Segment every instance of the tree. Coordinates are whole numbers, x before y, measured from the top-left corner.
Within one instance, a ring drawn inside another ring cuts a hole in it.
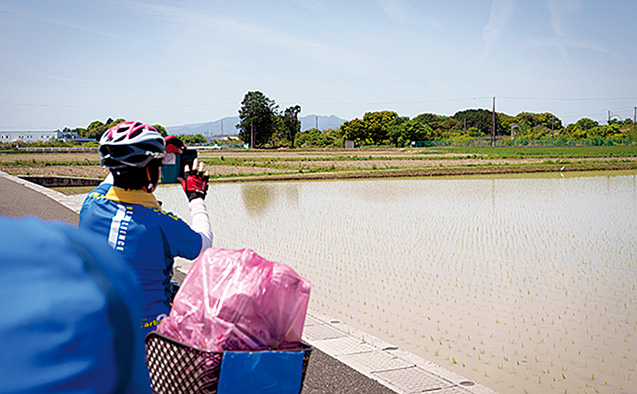
[[[311,128],[303,132],[298,133],[298,136],[295,141],[295,146],[302,148],[308,148],[312,147],[317,148],[321,148],[333,145],[334,141],[332,137],[327,133],[315,128]]]
[[[513,118],[510,124],[514,123],[518,125],[516,135],[522,138],[529,138],[533,139],[542,138],[548,135],[553,135],[563,128],[561,120],[551,113],[541,113],[521,112]]]
[[[260,91],[250,91],[245,94],[239,113],[240,123],[236,126],[239,130],[238,137],[245,142],[252,144],[251,148],[258,147],[264,147],[270,140],[275,131],[277,122],[278,110],[278,105],[272,100],[268,98]]]
[[[432,133],[430,140],[440,140],[452,130],[462,127],[462,123],[453,118],[447,116],[428,113],[425,113],[418,115],[411,120],[431,127]]]
[[[616,123],[612,123],[608,125],[597,126],[592,128],[587,131],[587,138],[597,138],[601,139],[614,138],[623,138],[624,136],[621,130],[620,124]]]
[[[404,140],[412,142],[419,141],[429,141],[433,139],[433,131],[430,126],[416,121],[410,121],[406,124],[403,136]]]
[[[166,130],[163,125],[157,124],[156,124],[152,126],[164,137],[168,135],[167,131]]]
[[[406,124],[410,121],[408,117],[397,117],[388,124],[387,131],[387,136],[391,144],[397,147],[404,146],[405,142],[406,142],[404,137]]]
[[[589,132],[595,128],[599,127],[599,123],[597,121],[587,118],[581,118],[574,124],[569,124],[566,128],[566,132],[570,138],[581,139],[585,138],[590,137]],[[598,130],[594,134],[600,134]]]
[[[341,147],[345,146],[344,145],[344,135],[341,129],[337,129],[329,129],[324,131],[325,134],[331,139],[331,143],[330,146]]]
[[[387,133],[389,124],[399,116],[395,111],[379,111],[377,112],[368,112],[364,114],[363,119],[367,126],[368,138],[372,143],[381,144],[388,139]]]
[[[207,139],[201,134],[198,134],[194,135],[179,135],[178,138],[187,145],[198,145],[207,144]]]
[[[457,112],[453,117],[455,120],[459,121],[463,129],[464,129],[466,123],[466,128],[472,127],[476,127],[483,133],[487,135],[491,135],[492,125],[492,111],[484,109],[469,109],[467,110]],[[500,135],[507,134],[499,120],[498,116],[496,116],[496,134]]]
[[[575,126],[583,130],[589,130],[600,125],[599,124],[598,122],[589,118],[580,118],[575,124]]]
[[[359,143],[360,144],[364,143],[368,138],[367,126],[365,122],[358,118],[353,119],[353,120],[345,122],[339,127],[343,134],[343,138],[346,140],[351,140]]]
[[[283,114],[277,116],[276,119],[275,130],[271,138],[270,142],[273,147],[294,147],[294,141],[301,128],[301,124],[298,118],[298,115],[301,111],[301,107],[297,105],[295,106],[286,108]]]
[[[439,127],[439,123],[440,123],[443,117],[439,115],[430,113],[424,113],[418,115],[412,119],[412,120],[420,123],[429,125],[432,129],[433,130],[437,129]]]
[[[291,146],[294,146],[294,142],[297,134],[301,131],[301,124],[298,118],[302,108],[298,105],[294,105],[296,106],[286,108],[283,115],[283,120],[282,124],[283,132],[283,136],[289,141]]]
[[[105,124],[98,120],[96,120],[89,124],[86,130],[82,136],[88,138],[98,140],[100,139],[102,134],[107,130],[107,128]]]
[[[511,129],[512,125],[516,123],[515,117],[502,113],[497,113],[497,119],[500,120],[502,127],[503,132],[507,134],[511,133]]]
[[[80,136],[92,139],[99,140],[104,132],[110,128],[115,126],[125,121],[125,119],[119,118],[116,120],[109,118],[106,123],[102,123],[101,121],[97,120],[92,122],[88,125],[87,129],[83,130],[79,133]]]

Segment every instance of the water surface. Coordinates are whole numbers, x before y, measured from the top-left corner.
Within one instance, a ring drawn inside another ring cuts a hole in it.
[[[637,392],[636,371],[637,353],[637,189],[635,173],[569,175],[427,179],[256,183],[211,185],[207,200],[217,248],[251,248],[264,257],[289,264],[313,283],[311,307],[504,393]],[[167,186],[155,192],[166,208],[188,219],[186,200],[178,186]]]

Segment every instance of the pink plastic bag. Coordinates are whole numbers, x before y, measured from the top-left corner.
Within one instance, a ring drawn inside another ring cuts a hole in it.
[[[266,260],[249,249],[235,250],[209,248],[194,262],[174,300],[170,315],[162,320],[157,329],[161,333],[200,348],[215,350],[255,350],[296,348],[300,342],[310,294],[310,282],[299,275],[287,265]]]

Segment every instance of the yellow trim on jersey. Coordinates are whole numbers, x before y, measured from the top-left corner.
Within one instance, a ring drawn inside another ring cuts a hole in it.
[[[104,197],[110,200],[130,204],[141,205],[148,208],[160,209],[160,206],[153,194],[140,190],[128,190],[113,186],[108,191]]]

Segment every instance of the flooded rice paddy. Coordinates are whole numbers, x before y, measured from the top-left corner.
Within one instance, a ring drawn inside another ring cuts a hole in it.
[[[637,182],[635,173],[581,175],[574,174],[497,178],[384,180],[225,184],[211,185],[207,200],[217,248],[251,248],[264,257],[289,264],[313,283],[311,308],[334,317],[503,393],[637,393]],[[168,209],[188,219],[186,200],[178,186],[164,186],[155,193]]]

